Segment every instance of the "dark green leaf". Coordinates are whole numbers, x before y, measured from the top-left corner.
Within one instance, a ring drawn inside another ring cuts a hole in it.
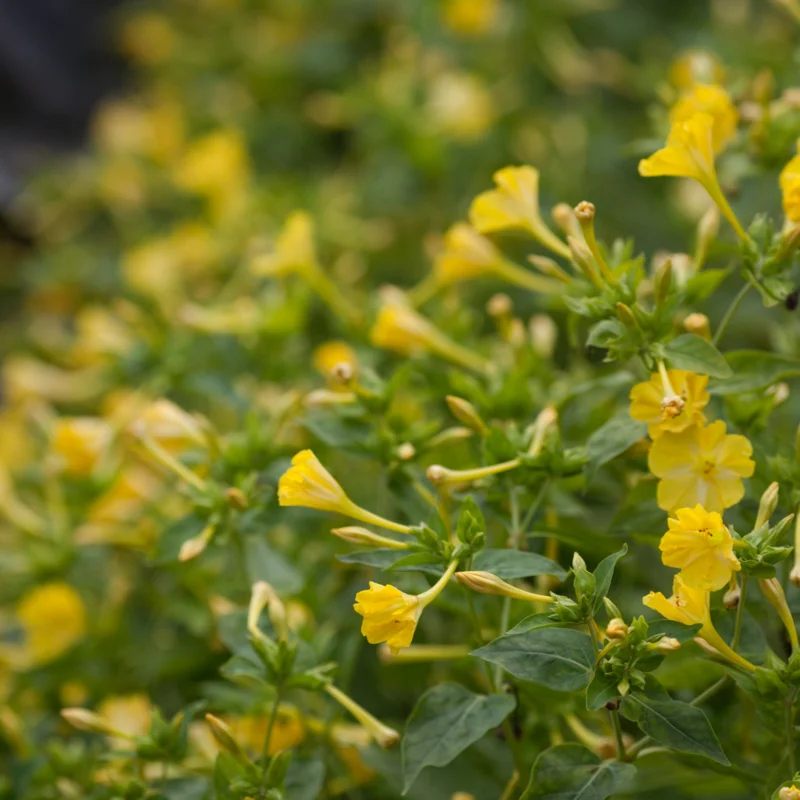
[[[273,586],[277,591],[289,594],[298,593],[303,587],[303,577],[296,567],[291,563],[280,553],[268,545],[264,539],[256,536],[245,536],[244,541],[244,546],[248,576],[251,584],[262,579]]]
[[[711,394],[724,396],[764,390],[780,381],[800,376],[800,360],[768,352],[751,350],[729,352],[726,358],[733,371],[733,376],[722,382],[714,383],[710,389]]]
[[[554,561],[536,553],[503,549],[485,549],[477,554],[473,562],[473,569],[490,572],[505,580],[542,575],[550,575],[562,580],[566,579],[567,571]]]
[[[337,555],[337,560],[346,564],[358,564],[376,568],[382,570],[389,570],[408,557],[408,551],[389,548],[377,548],[371,550],[357,551],[352,553]],[[433,564],[421,564],[413,566],[397,567],[398,571],[419,571],[434,575],[442,575],[442,570],[440,566]]]
[[[716,347],[705,339],[697,335],[688,333],[680,336],[665,345],[664,352],[672,367],[679,369],[688,370],[718,378],[729,378],[734,372]]]
[[[600,467],[622,453],[642,438],[647,435],[647,427],[644,423],[633,420],[626,411],[611,419],[593,433],[588,439],[586,451],[588,461],[585,468],[587,479],[591,479]]]
[[[310,758],[293,758],[289,765],[284,785],[284,791],[283,796],[284,800],[316,800],[321,797],[325,774],[325,765],[321,760]]]
[[[500,725],[517,704],[514,696],[502,694],[486,696],[473,693],[462,686],[454,683],[443,683],[428,690],[418,701],[408,720],[402,742],[402,756],[405,794],[423,769],[429,766],[444,767],[464,750],[479,739],[488,731]]]
[[[540,613],[531,615],[523,619],[507,632],[506,635],[521,633],[536,629],[545,628],[560,627],[564,624],[558,620],[551,619],[548,613]]]
[[[562,744],[550,748],[539,755],[531,773],[530,781],[520,800],[605,800],[610,796],[626,790],[636,771],[634,765],[613,761],[604,761],[580,744]]]
[[[603,603],[603,599],[608,593],[610,589],[616,564],[620,558],[627,554],[627,545],[625,545],[618,551],[608,556],[601,561],[596,568],[594,573],[595,579],[595,587],[592,604],[592,612],[596,613]]]
[[[670,620],[662,619],[656,619],[648,622],[648,636],[652,637],[660,634],[667,637],[674,638],[683,643],[695,637],[700,629],[701,625],[685,625],[681,623]]]
[[[640,692],[636,692],[624,698],[621,709],[623,714],[637,723],[643,732],[659,743],[676,750],[705,756],[719,763],[726,765],[730,763],[722,750],[718,740],[704,712],[698,708],[676,700],[655,700]]]
[[[612,675],[607,675],[598,670],[595,674],[587,688],[586,699],[586,705],[588,710],[593,711],[599,710],[603,707],[611,700],[615,699],[619,694],[617,689],[618,679]]]
[[[539,628],[518,634],[508,634],[471,653],[485,660],[500,665],[511,674],[523,680],[529,680],[559,691],[577,691],[588,685],[594,672],[595,660],[590,636],[573,629],[559,628]]]

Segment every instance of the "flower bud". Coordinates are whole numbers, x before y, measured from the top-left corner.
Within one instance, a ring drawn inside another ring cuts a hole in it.
[[[621,697],[625,697],[629,693],[630,689],[630,683],[628,677],[623,677],[623,679],[618,683],[617,688],[618,693]]]
[[[285,639],[288,634],[285,606],[271,585],[264,581],[257,581],[252,588],[251,600],[248,608],[247,623],[247,628],[251,635],[257,638],[266,638],[258,626],[259,619],[264,608],[268,608],[268,613],[273,626],[281,639]]]
[[[738,607],[741,600],[741,589],[737,583],[734,587],[728,590],[723,597],[723,606],[728,610],[732,610]]]
[[[790,394],[790,386],[785,382],[779,382],[768,389],[766,393],[772,395],[773,401],[773,407],[776,408],[783,404],[788,398]]]
[[[451,395],[447,395],[446,400],[447,404],[452,414],[461,422],[483,436],[488,433],[488,428],[473,404],[462,398]]]
[[[179,551],[178,558],[179,562],[185,562],[194,559],[204,552],[208,545],[212,540],[217,528],[217,518],[213,517],[202,531],[194,537],[184,542]]]
[[[225,492],[226,499],[231,507],[239,511],[244,511],[249,507],[248,498],[242,490],[235,487],[229,487]]]
[[[685,318],[683,324],[685,330],[690,333],[700,336],[708,341],[711,341],[711,337],[710,323],[708,318],[705,314],[699,313],[692,313]]]
[[[397,447],[396,453],[398,458],[402,461],[408,461],[414,458],[416,454],[416,448],[409,442],[404,442]]]
[[[790,786],[781,788],[778,794],[778,800],[800,800],[800,788],[793,784]]]
[[[493,319],[509,317],[513,311],[513,303],[510,297],[504,293],[497,293],[490,298],[486,305],[486,311]]]
[[[551,215],[557,227],[566,235],[576,236],[580,235],[580,228],[573,208],[566,203],[561,202],[552,208]]]
[[[578,552],[575,552],[573,556],[572,563],[572,569],[576,572],[580,570],[586,570],[587,568],[586,562]]]
[[[658,642],[654,643],[653,649],[658,652],[665,654],[677,651],[682,646],[678,639],[671,637],[662,637]]]
[[[623,639],[627,637],[628,633],[628,626],[623,619],[617,617],[610,620],[605,630],[606,636],[610,639]]]
[[[710,244],[715,240],[719,232],[720,218],[719,210],[715,204],[711,204],[708,209],[699,220],[696,231],[696,244],[693,267],[695,271],[700,270],[705,262]]]
[[[777,578],[772,578],[768,579],[761,579],[759,583],[763,594],[776,611],[784,626],[791,642],[793,651],[797,651],[799,644],[797,631],[793,616],[787,602],[783,588],[780,582]]]
[[[638,330],[638,323],[632,309],[626,304],[619,301],[616,305],[617,316],[629,330],[634,331]]]
[[[584,242],[573,236],[568,236],[567,241],[570,248],[571,256],[574,263],[581,271],[593,284],[599,288],[603,286],[595,268],[592,253]]]
[[[219,718],[209,713],[205,714],[205,720],[214,739],[220,747],[242,763],[250,764],[250,762],[243,750],[236,741],[230,727]]]
[[[669,296],[672,285],[672,263],[670,258],[666,258],[661,264],[655,272],[654,281],[654,296],[656,305],[661,306],[665,303]]]
[[[544,256],[536,255],[529,255],[528,260],[537,270],[548,277],[552,277],[565,283],[571,283],[573,279],[570,275],[561,268],[554,260]]]
[[[60,711],[62,718],[75,728],[79,730],[121,737],[130,738],[129,735],[112,727],[101,715],[83,708],[65,708]]]
[[[607,597],[603,597],[603,602],[610,619],[622,619],[622,614],[616,605]]]
[[[558,332],[558,328],[552,318],[546,314],[537,314],[532,317],[529,322],[529,334],[532,346],[536,353],[545,358],[551,358],[555,350]]]
[[[332,534],[350,543],[372,547],[399,549],[408,549],[408,544],[375,533],[359,526],[348,526],[331,530]]]
[[[755,524],[755,529],[758,529],[768,522],[774,512],[778,502],[779,486],[778,482],[773,482],[765,491],[761,498],[757,518]]]
[[[550,596],[535,594],[515,587],[489,572],[481,571],[465,571],[455,573],[456,580],[474,591],[485,594],[497,595],[537,602],[551,603],[555,601]]]

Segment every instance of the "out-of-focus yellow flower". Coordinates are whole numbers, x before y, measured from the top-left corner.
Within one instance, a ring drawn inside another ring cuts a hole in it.
[[[146,184],[144,174],[139,164],[129,159],[116,159],[103,166],[98,177],[98,192],[104,201],[113,208],[123,210],[138,208],[144,203],[146,195]]]
[[[86,629],[86,610],[83,602],[77,592],[68,584],[60,582],[51,582],[36,587],[23,596],[16,607],[16,614],[23,630],[22,657],[23,663],[31,665],[40,665],[54,660],[69,650],[84,636]]]
[[[271,732],[268,753],[271,756],[283,751],[289,750],[301,743],[306,736],[306,727],[298,714],[290,710],[281,709],[276,718]],[[226,717],[226,721],[230,727],[237,742],[248,751],[255,754],[260,753],[265,740],[269,717],[265,716],[252,716]]]
[[[408,532],[408,527],[385,519],[362,508],[349,499],[341,486],[319,461],[311,450],[303,450],[295,455],[292,460],[292,466],[280,477],[278,489],[278,499],[281,506],[309,508],[340,513],[364,522],[404,533]]]
[[[665,370],[652,374],[649,381],[636,384],[630,392],[631,407],[630,414],[633,419],[647,423],[649,435],[655,439],[665,432],[679,432],[691,426],[705,422],[703,411],[710,399],[707,390],[708,377],[691,372],[680,370]]]
[[[283,277],[292,273],[304,271],[318,266],[318,262],[314,240],[314,227],[312,218],[305,211],[296,211],[289,215],[275,240],[273,252],[269,254],[256,256],[251,265],[253,272],[259,275]]]
[[[796,223],[800,222],[800,154],[793,157],[785,166],[781,172],[779,178],[779,182],[782,194],[782,199],[783,209],[786,216],[790,221]]]
[[[68,371],[25,355],[14,355],[5,359],[2,366],[2,379],[4,395],[10,405],[14,406],[29,400],[44,400],[58,403],[83,402],[94,398],[102,391],[104,382],[100,372],[91,367],[73,371]]]
[[[179,310],[178,315],[181,323],[195,330],[211,333],[218,333],[244,337],[253,334],[259,330],[264,323],[265,315],[263,306],[254,298],[247,296],[242,296],[224,305],[209,307],[191,304],[184,306]]]
[[[322,374],[334,388],[346,389],[346,384],[358,375],[358,362],[356,354],[352,347],[347,342],[340,340],[331,340],[320,345],[315,349],[312,358],[315,369]],[[346,371],[348,380],[343,382],[340,373]]]
[[[123,355],[135,346],[136,340],[129,329],[110,308],[102,306],[87,306],[78,313],[75,320],[76,337],[73,343],[71,354],[73,359],[79,364],[92,364],[106,357]]]
[[[369,589],[360,591],[356,595],[355,611],[363,617],[361,631],[371,645],[386,642],[391,652],[395,654],[401,649],[409,646],[413,639],[417,624],[423,609],[417,596],[405,593],[391,585],[383,585],[370,581]]]
[[[412,642],[416,627],[423,610],[438,596],[448,583],[457,568],[457,559],[449,565],[440,579],[428,590],[418,595],[410,595],[391,585],[382,585],[371,581],[368,589],[356,593],[354,610],[363,617],[361,631],[371,645],[386,642],[391,653],[396,655],[400,650],[409,646]]]
[[[713,626],[710,614],[710,593],[706,590],[695,589],[686,585],[681,576],[676,575],[673,584],[673,595],[668,599],[661,593],[651,592],[643,598],[644,605],[654,610],[667,619],[687,625],[700,624],[699,636],[711,645],[724,658],[746,670],[753,671],[755,667],[729,647]]]
[[[376,346],[408,356],[428,351],[468,368],[480,372],[485,372],[487,368],[486,362],[474,353],[453,341],[421,315],[402,302],[389,302],[382,305],[370,334],[371,341]]]
[[[640,161],[638,166],[639,174],[644,177],[670,176],[692,178],[703,186],[741,239],[747,238],[744,230],[736,217],[719,185],[715,165],[715,144],[714,140],[715,118],[709,113],[697,113],[684,120],[675,122],[672,126],[665,146],[648,158]]]
[[[152,12],[145,12],[136,15],[127,20],[123,28],[120,43],[122,51],[137,63],[147,66],[152,66],[162,63],[171,57],[176,43],[176,35],[168,20],[163,15]]]
[[[686,122],[698,113],[706,113],[712,117],[712,145],[715,153],[719,153],[732,138],[735,134],[738,120],[738,113],[728,93],[723,87],[713,84],[694,84],[675,104],[670,111],[670,122],[674,124]]]
[[[445,235],[443,248],[434,261],[433,270],[434,277],[440,286],[445,286],[479,277],[491,273],[495,265],[503,261],[504,257],[488,238],[481,235],[470,225],[463,223],[457,223],[450,228]]]
[[[176,184],[183,189],[205,197],[211,204],[212,212],[218,216],[233,210],[249,180],[251,171],[250,162],[244,141],[236,130],[226,129],[215,131],[192,143],[180,159],[173,173]]]
[[[499,6],[498,0],[446,0],[442,11],[443,21],[450,30],[459,35],[468,36],[476,36],[488,32],[493,26],[498,16]]]
[[[35,450],[35,442],[28,428],[27,416],[24,409],[10,408],[0,409],[0,463],[16,469],[26,466],[34,456]]]
[[[55,455],[57,466],[73,476],[86,476],[92,474],[106,455],[114,435],[113,425],[101,418],[87,417],[59,418],[54,422],[51,433],[50,451]]]
[[[684,584],[694,589],[715,591],[729,583],[732,573],[740,570],[741,566],[734,553],[734,541],[719,513],[706,511],[700,504],[695,507],[679,509],[675,517],[668,520],[669,531],[661,538],[660,548],[664,565],[681,569],[680,575]]]
[[[670,82],[678,89],[690,89],[695,83],[712,84],[721,83],[724,78],[724,70],[714,54],[707,51],[697,50],[684,51],[672,64],[669,73]]]
[[[178,254],[173,244],[167,237],[148,240],[123,254],[121,267],[125,282],[134,290],[144,295],[162,301],[170,301],[180,294],[180,263]]]
[[[179,453],[191,447],[206,446],[206,439],[201,426],[196,417],[188,413],[171,401],[162,398],[151,402],[130,425],[130,431],[139,438],[153,441],[170,453]]]
[[[521,229],[526,231],[546,247],[565,258],[571,259],[570,249],[545,224],[540,216],[538,195],[539,171],[530,166],[506,167],[496,172],[493,177],[497,188],[478,195],[472,202],[469,213],[470,222],[479,233],[487,233],[511,229]]]
[[[659,506],[668,511],[700,504],[709,511],[721,512],[739,501],[744,493],[742,478],[750,477],[754,473],[755,464],[751,458],[752,446],[746,437],[737,434],[727,435],[725,422],[717,421],[705,427],[694,426],[678,433],[665,432],[653,442],[649,455],[649,470],[660,479],[657,494]]]
[[[98,713],[108,724],[112,728],[130,737],[146,735],[150,729],[154,708],[146,694],[132,694],[131,695],[109,696],[102,701],[98,708]],[[112,746],[124,746],[127,741],[118,737],[111,737]]]
[[[491,95],[483,82],[476,76],[464,73],[446,72],[437,76],[431,86],[428,102],[428,112],[435,127],[444,134],[458,140],[472,141],[483,135],[492,124],[495,114]]]

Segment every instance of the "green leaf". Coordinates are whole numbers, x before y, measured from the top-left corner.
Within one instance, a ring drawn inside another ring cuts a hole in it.
[[[600,467],[622,453],[648,434],[646,424],[632,419],[626,410],[611,419],[599,428],[589,437],[586,447],[587,463],[585,468],[587,480],[591,479]]]
[[[800,376],[800,360],[768,352],[751,350],[729,352],[726,358],[733,371],[733,376],[723,382],[714,384],[710,389],[711,394],[722,396],[760,391],[769,387],[780,381]]]
[[[511,674],[523,680],[529,680],[558,691],[577,691],[588,685],[594,672],[595,660],[590,636],[573,629],[559,628],[539,628],[518,634],[506,634],[471,654],[493,663],[498,664]]]
[[[548,613],[537,613],[529,616],[525,618],[504,634],[507,635],[521,633],[537,629],[544,628],[561,627],[564,623],[558,620],[551,619]]]
[[[567,571],[557,563],[539,554],[525,551],[517,551],[505,549],[485,549],[478,553],[473,561],[473,569],[491,572],[501,578],[507,580],[542,575],[550,575],[562,580],[566,579]]]
[[[293,594],[302,590],[304,583],[303,577],[299,570],[280,553],[266,543],[262,538],[255,536],[245,536],[244,541],[244,546],[246,565],[249,580],[251,584],[262,579],[272,585],[277,591],[289,594]]]
[[[676,700],[653,699],[640,692],[634,692],[624,698],[621,708],[622,713],[629,719],[636,722],[644,733],[659,743],[678,751],[705,756],[723,765],[729,765],[729,761],[725,755],[713,730],[704,712],[698,708]]]
[[[688,370],[718,378],[727,378],[732,375],[733,371],[723,356],[715,346],[700,336],[686,333],[667,343],[664,347],[664,354],[669,361],[671,367]]]
[[[619,693],[617,688],[618,680],[613,674],[605,674],[598,670],[595,674],[587,688],[586,697],[586,706],[588,710],[593,711],[601,709],[610,701],[618,697]]]
[[[423,769],[428,766],[443,767],[490,730],[500,725],[517,705],[514,696],[502,694],[488,696],[476,694],[456,683],[443,683],[432,688],[423,694],[409,717],[402,742],[402,756],[405,794]]]
[[[322,792],[325,774],[325,766],[322,760],[311,758],[293,758],[289,765],[284,785],[284,791],[283,796],[284,800],[316,800],[321,796]]]
[[[633,765],[614,761],[604,761],[580,744],[562,744],[550,748],[541,753],[535,762],[528,786],[519,800],[605,800],[612,795],[626,791],[637,770]]]
[[[367,550],[337,555],[337,560],[346,564],[358,564],[376,568],[385,571],[392,569],[397,564],[408,557],[408,551],[389,548],[377,548],[375,549]],[[432,564],[421,564],[412,566],[398,567],[396,571],[417,571],[439,576],[443,573],[440,566]]]
[[[626,544],[618,551],[608,556],[601,561],[596,568],[594,573],[595,579],[595,587],[592,604],[592,613],[595,614],[603,603],[603,599],[609,592],[615,569],[616,564],[620,558],[627,554],[628,549]]]
[[[685,625],[681,623],[665,619],[656,619],[648,622],[648,638],[655,636],[660,634],[667,637],[674,638],[683,643],[695,637],[703,625]]]

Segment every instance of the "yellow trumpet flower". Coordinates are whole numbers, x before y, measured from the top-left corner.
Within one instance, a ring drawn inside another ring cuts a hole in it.
[[[672,124],[684,122],[696,114],[703,113],[709,114],[713,119],[712,132],[712,142],[715,153],[719,153],[735,135],[738,119],[738,113],[727,91],[722,87],[716,84],[694,84],[675,104],[670,111],[670,120]]]
[[[730,582],[732,573],[739,571],[741,566],[734,553],[734,541],[719,513],[706,511],[700,504],[695,507],[679,509],[675,517],[668,520],[669,531],[662,537],[660,545],[663,563],[667,566],[678,568],[683,582],[691,588],[711,591],[720,589]]]
[[[659,372],[652,374],[650,380],[635,385],[630,392],[631,405],[630,414],[633,419],[647,423],[649,436],[654,439],[666,432],[680,432],[691,426],[705,422],[703,410],[710,398],[707,388],[708,377],[691,372],[680,370],[667,370],[660,364]]]

